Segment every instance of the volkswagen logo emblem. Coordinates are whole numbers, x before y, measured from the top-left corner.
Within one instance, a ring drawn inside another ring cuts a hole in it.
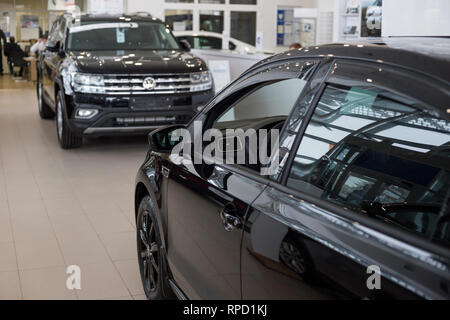
[[[155,79],[151,77],[148,77],[144,79],[143,84],[144,89],[148,90],[152,90],[156,87],[156,83]]]

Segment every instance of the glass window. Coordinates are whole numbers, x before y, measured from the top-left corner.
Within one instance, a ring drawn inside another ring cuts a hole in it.
[[[423,107],[419,108],[415,102],[374,87],[349,87],[330,84],[325,90],[303,137],[292,166],[287,184],[292,188],[331,202],[359,213],[412,232],[429,237],[435,229],[441,206],[450,187],[450,122]],[[447,227],[436,236],[444,241],[448,241]]]
[[[178,36],[177,38],[180,40],[184,40],[188,41],[193,49],[218,49],[218,50],[222,49],[222,40],[221,38],[211,37],[205,37],[195,36],[197,37],[189,36]],[[229,50],[235,50],[236,46],[230,40],[229,45]]]
[[[195,1],[193,0],[165,0],[165,2],[172,3],[192,3]]]
[[[172,30],[177,31],[188,31],[193,30],[193,14],[192,10],[166,10],[165,13],[165,21],[167,25],[169,25]]]
[[[244,99],[240,100],[219,117],[215,124],[217,128],[227,126],[236,127],[231,123],[257,122],[271,118],[279,118],[284,122],[294,105],[306,82],[305,80],[299,79],[289,79],[270,84],[263,87],[248,95]]]
[[[231,37],[249,44],[254,46],[256,42],[256,12],[243,12],[231,11]]]
[[[224,13],[223,11],[213,10],[206,10],[208,11],[202,10],[204,11],[200,11],[200,30],[203,31],[222,33],[224,28]]]
[[[257,89],[236,102],[216,119],[213,128],[218,129],[225,135],[223,151],[233,140],[232,144],[237,147],[237,151],[242,151],[246,154],[241,157],[242,162],[231,160],[235,163],[242,164],[248,168],[257,171],[261,170],[261,155],[259,149],[263,143],[268,143],[265,150],[272,150],[270,134],[265,138],[260,137],[260,129],[265,129],[267,133],[272,129],[277,130],[281,129],[290,112],[294,106],[306,83],[305,80],[295,78],[293,79],[283,80],[265,85]],[[247,133],[246,137],[240,137],[238,132],[232,134],[226,129],[232,129],[236,130],[241,129]],[[232,152],[225,155],[227,160],[234,159],[238,157],[237,153]],[[258,139],[265,139],[266,142],[262,142]]]
[[[70,28],[68,40],[68,48],[72,50],[124,50],[129,49],[134,50],[138,49],[145,50],[174,50],[179,49],[177,42],[168,29],[162,23],[142,22],[132,22],[125,26],[124,23],[113,23],[95,22],[89,21],[89,23],[82,23],[82,25]]]
[[[242,4],[251,5],[255,5],[257,4],[257,0],[230,0],[230,4]]]
[[[199,49],[221,49],[222,47],[222,39],[213,37],[194,37],[194,48]]]

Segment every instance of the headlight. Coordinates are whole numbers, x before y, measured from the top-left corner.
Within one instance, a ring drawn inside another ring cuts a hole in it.
[[[206,72],[201,72],[191,73],[190,76],[191,83],[191,87],[190,91],[193,92],[210,90],[212,87],[212,77],[210,72],[208,71],[204,71]]]
[[[72,87],[75,92],[84,93],[105,93],[104,81],[104,77],[101,75],[88,74],[74,73],[72,79]]]

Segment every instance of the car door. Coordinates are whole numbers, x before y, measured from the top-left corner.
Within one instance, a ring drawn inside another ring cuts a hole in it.
[[[448,160],[450,137],[449,120],[445,110],[437,111],[448,95],[446,84],[425,75],[378,63],[335,60],[332,71],[318,89],[317,100],[307,94],[288,123],[287,134],[280,140],[281,150],[285,148],[288,159],[273,178],[274,180],[255,201],[249,210],[244,228],[242,255],[242,287],[244,299],[320,299],[341,298],[374,299],[392,298],[409,299],[421,298],[448,299],[450,279],[449,259],[448,210],[442,204],[448,202],[450,182],[450,166]],[[311,102],[314,107],[308,112],[307,107]],[[305,115],[309,122],[297,115]]]
[[[190,299],[241,299],[240,260],[240,249],[243,223],[249,206],[265,187],[265,179],[259,178],[258,171],[250,177],[242,172],[253,171],[255,167],[225,163],[208,166],[210,172],[207,174],[186,163],[181,156],[172,155],[166,167],[168,179],[167,187],[168,237],[168,262],[175,281]],[[212,128],[223,131],[240,127],[245,123],[244,129],[279,125],[292,109],[306,82],[303,78],[311,68],[312,63],[306,68],[303,64],[297,63],[298,68],[284,71],[274,67],[272,74],[277,74],[279,78],[274,81],[264,81],[267,74],[262,77],[258,74],[226,90],[195,120],[188,129],[192,132],[196,131],[192,126],[199,125],[205,131]],[[282,93],[281,98],[277,98],[277,94]]]

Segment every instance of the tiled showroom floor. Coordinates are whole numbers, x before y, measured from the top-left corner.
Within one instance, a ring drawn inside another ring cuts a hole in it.
[[[107,138],[87,141],[80,149],[64,151],[57,144],[54,120],[39,120],[35,88],[31,83],[12,83],[8,75],[0,79],[0,299],[143,299],[136,257],[133,200],[134,178],[138,167],[144,158],[147,147],[145,137],[119,138]],[[70,291],[66,287],[66,268],[70,265],[78,265],[81,269],[81,290]]]

